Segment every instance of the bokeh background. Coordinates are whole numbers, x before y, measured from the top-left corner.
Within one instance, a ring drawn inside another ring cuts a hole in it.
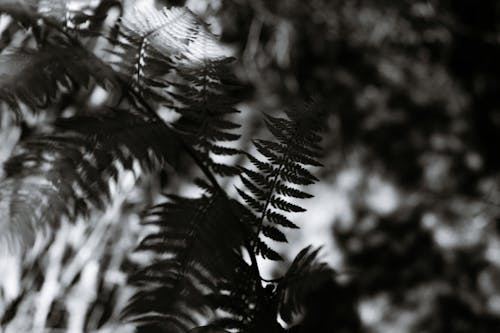
[[[280,114],[283,109],[297,107],[310,98],[320,101],[329,113],[325,142],[324,168],[317,171],[321,181],[309,189],[316,197],[303,205],[309,210],[295,220],[303,228],[290,234],[290,243],[279,249],[289,261],[306,245],[323,246],[321,257],[338,272],[337,281],[318,286],[308,300],[304,319],[310,332],[495,332],[500,330],[500,154],[500,2],[493,0],[431,0],[427,1],[341,0],[214,0],[158,1],[158,5],[186,5],[205,19],[236,59],[235,72],[243,88],[244,101],[239,106],[247,149],[251,138],[268,136],[263,126],[262,113]],[[136,208],[144,205],[153,183],[132,191],[134,181],[125,175],[116,186],[125,195],[103,216],[95,217],[92,225],[101,225],[100,229],[86,229],[82,226],[67,230],[51,248],[51,257],[70,258],[53,276],[60,289],[54,294],[44,281],[32,281],[26,272],[53,265],[52,259],[32,259],[19,274],[32,285],[36,285],[52,302],[35,311],[42,326],[49,322],[56,326],[74,325],[75,330],[107,327],[109,332],[116,331],[114,324],[119,322],[118,307],[126,301],[124,268],[138,233]],[[16,125],[2,113],[0,163],[7,158],[14,144],[23,134],[23,128]],[[285,269],[286,264],[261,262],[267,275],[272,276]],[[187,194],[191,189],[171,179],[161,180]],[[30,313],[30,297],[25,297],[25,313]],[[88,238],[89,247],[83,252],[80,241]],[[4,314],[9,304],[0,301]]]
[[[494,0],[364,1],[342,0],[286,0],[280,1],[235,0],[231,1],[188,1],[188,5],[215,17],[213,27],[220,30],[221,40],[234,49],[241,81],[248,86],[250,116],[245,126],[255,126],[254,134],[260,130],[259,112],[274,112],[296,105],[298,100],[317,96],[330,112],[329,129],[325,136],[325,168],[320,170],[321,182],[312,189],[316,197],[305,205],[310,211],[300,218],[301,231],[290,236],[294,239],[286,249],[291,259],[303,245],[323,245],[323,256],[339,273],[338,285],[322,285],[311,299],[309,318],[313,332],[492,332],[500,330],[500,222],[499,218],[500,192],[498,188],[500,160],[500,3]]]

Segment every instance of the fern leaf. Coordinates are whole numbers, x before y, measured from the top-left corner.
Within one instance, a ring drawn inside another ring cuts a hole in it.
[[[120,36],[115,41],[117,45],[111,53],[118,57],[117,68],[127,79],[131,86],[141,93],[150,96],[158,102],[167,105],[182,116],[174,125],[194,147],[202,161],[209,170],[221,176],[235,176],[238,170],[227,164],[213,161],[210,154],[221,156],[231,156],[241,153],[236,149],[222,143],[237,141],[240,136],[229,131],[240,127],[226,117],[237,111],[233,106],[236,101],[225,96],[232,81],[226,67],[231,60],[206,25],[187,8],[174,7],[158,9],[145,2],[139,2],[122,17]]]
[[[215,292],[218,281],[228,278],[234,274],[234,268],[244,263],[234,251],[243,243],[238,237],[242,231],[237,229],[231,211],[227,209],[228,199],[217,195],[205,196],[197,199],[170,196],[170,202],[153,207],[146,216],[146,223],[156,225],[161,230],[143,239],[137,250],[152,250],[157,256],[153,263],[135,272],[130,280],[140,287],[138,292],[133,296],[123,314],[132,320],[137,322],[139,326],[138,332],[146,332],[154,326],[160,325],[159,332],[186,332],[196,326],[198,316],[204,316],[210,308],[211,303],[209,295],[210,291]],[[156,314],[161,315],[161,322],[156,320]],[[169,325],[177,327],[177,331],[173,330]]]
[[[217,50],[218,45],[214,37],[208,30],[201,20],[196,17],[189,9],[182,7],[173,7],[169,9],[165,7],[158,11],[153,5],[148,2],[138,2],[130,11],[126,13],[122,20],[123,26],[133,34],[147,40],[149,45],[161,53],[166,54],[176,54],[183,53],[189,48],[194,48],[194,52],[198,51],[197,48],[207,44],[215,50],[207,49],[204,53]]]
[[[259,239],[256,243],[256,252],[266,259],[266,258],[275,261],[283,261],[283,260],[282,256],[272,249],[265,243],[260,240]]]
[[[88,143],[88,150],[97,143],[115,154],[115,158],[126,165],[130,165],[132,160],[138,160],[146,169],[153,170],[156,163],[161,167],[167,164],[174,167],[178,167],[181,142],[176,134],[159,119],[135,114],[129,110],[121,109],[102,109],[90,115],[80,116],[58,120],[55,125],[58,130],[75,132],[83,135]]]
[[[271,249],[260,240],[258,236],[261,232],[268,238],[281,242],[286,241],[286,236],[276,227],[298,228],[295,224],[282,214],[282,212],[305,212],[304,208],[294,203],[288,201],[285,197],[300,199],[312,198],[311,195],[291,185],[309,185],[319,180],[304,166],[309,165],[320,165],[315,159],[320,153],[319,140],[322,138],[315,133],[322,127],[319,113],[310,112],[306,111],[288,112],[289,118],[279,118],[269,115],[265,116],[266,125],[277,141],[263,140],[253,140],[254,145],[259,153],[266,159],[263,161],[249,154],[249,160],[259,172],[243,168],[243,173],[240,177],[242,182],[251,195],[239,188],[238,193],[254,212],[257,217],[252,221],[247,222],[257,227],[254,245],[258,253],[268,258],[278,259]]]
[[[297,205],[290,203],[278,196],[272,196],[270,202],[271,206],[286,212],[302,212],[306,211],[305,209]]]
[[[316,182],[320,179],[318,179],[309,171],[302,166],[298,163],[292,162],[289,163],[286,163],[283,169],[290,173],[294,174],[301,178],[310,180],[312,184]]]
[[[218,58],[222,56],[220,47],[215,38],[208,30],[201,20],[188,9],[179,7],[165,8],[157,10],[150,2],[138,2],[121,18],[120,35],[116,41],[117,49],[110,51],[120,59],[115,63],[122,73],[130,79],[131,84],[143,92],[147,87],[146,80],[158,78],[168,73],[173,66],[174,58],[185,58],[190,62]],[[166,86],[166,81],[164,81],[160,86]]]
[[[275,165],[280,163],[279,156],[276,152],[275,152],[269,147],[265,144],[269,142],[268,141],[258,140],[254,140],[253,143],[254,145],[257,149],[259,153],[260,153],[268,159],[270,163],[275,164]],[[280,150],[283,151],[283,147],[279,146]]]
[[[304,199],[312,198],[314,196],[312,195],[292,187],[286,185],[281,183],[280,183],[276,185],[276,192],[279,194],[286,196],[295,198]]]
[[[6,178],[0,185],[1,191],[0,206],[11,208],[2,210],[1,221],[6,224],[5,229],[6,244],[16,253],[22,251],[34,241],[33,235],[48,228],[57,226],[62,215],[73,216],[78,213],[85,213],[88,209],[88,204],[103,208],[103,202],[109,195],[108,182],[94,175],[106,174],[112,177],[112,171],[97,170],[91,163],[85,162],[85,154],[81,152],[80,145],[84,143],[75,139],[54,136],[50,138],[39,138],[40,140],[25,142],[16,153],[4,165]],[[15,249],[9,244],[17,243]]]
[[[247,156],[250,161],[257,169],[265,174],[274,174],[275,170],[272,164],[267,162],[263,162],[261,161],[249,154],[247,154]]]
[[[19,145],[11,158],[5,162],[4,167],[6,179],[0,183],[0,206],[11,207],[2,211],[1,220],[8,224],[6,237],[20,240],[21,247],[30,245],[33,240],[30,235],[49,226],[57,226],[63,214],[74,220],[76,215],[86,214],[91,207],[103,208],[110,196],[109,179],[116,179],[121,168],[135,171],[134,161],[139,161],[144,167],[153,169],[158,165],[169,162],[175,165],[179,152],[179,146],[175,137],[163,123],[155,123],[121,110],[101,110],[97,116],[79,116],[56,122],[57,134],[41,134],[27,139]]]
[[[173,94],[176,103],[180,105],[175,108],[182,116],[176,124],[176,128],[180,130],[193,144],[195,148],[204,158],[206,165],[215,173],[221,175],[234,175],[238,173],[221,173],[222,168],[215,168],[208,153],[220,156],[235,155],[242,153],[237,149],[224,145],[228,142],[233,142],[239,139],[239,135],[229,131],[240,126],[225,118],[236,111],[233,106],[234,101],[225,98],[227,91],[226,82],[230,80],[224,66],[228,63],[226,59],[206,61],[194,67],[182,66],[177,70],[184,82],[176,84],[177,93]]]
[[[240,176],[240,178],[242,182],[245,186],[257,199],[258,200],[262,202],[265,202],[267,198],[266,192],[261,189],[261,188],[257,186],[244,176]]]
[[[299,227],[283,215],[273,211],[269,210],[268,210],[266,214],[267,219],[271,222],[275,224],[277,224],[281,226],[294,229],[298,229]]]
[[[313,250],[311,246],[309,246],[300,251],[292,263],[287,272],[278,286],[279,296],[279,313],[281,318],[287,323],[292,323],[295,317],[301,313],[302,309],[302,305],[309,292],[316,286],[334,277],[334,271],[325,264],[317,261],[317,256],[320,249]]]
[[[237,190],[240,195],[247,204],[253,209],[257,211],[260,211],[264,209],[265,205],[258,200],[247,194],[243,191],[237,188]]]
[[[280,242],[287,242],[287,238],[286,237],[281,231],[274,227],[270,226],[264,226],[262,229],[262,231],[263,235],[275,241]]]
[[[308,178],[310,177],[305,177],[294,172],[289,170],[281,170],[280,175],[281,179],[289,183],[297,185],[302,185],[306,186],[307,185],[311,185],[315,183],[314,179]]]
[[[293,159],[297,162],[307,166],[321,167],[324,165],[317,161],[316,159],[306,155],[291,151],[290,153],[293,157]]]
[[[265,173],[261,173],[245,168],[241,168],[241,170],[250,180],[254,182],[257,187],[269,190],[272,186],[272,182],[267,178]]]
[[[217,163],[210,159],[211,158],[205,155],[205,163],[210,170],[216,174],[223,176],[234,176],[239,174],[239,169],[235,167],[225,164],[221,163]]]
[[[209,151],[217,155],[224,156],[231,156],[238,155],[242,153],[239,149],[236,149],[228,147],[221,146],[213,144],[210,144],[208,147]]]
[[[119,85],[114,79],[114,75],[110,69],[95,59],[95,57],[82,48],[76,46],[62,39],[58,38],[52,42],[45,44],[39,49],[26,48],[26,49],[11,50],[0,59],[0,99],[7,103],[12,109],[18,109],[18,100],[34,109],[46,107],[60,95],[60,87],[70,89],[76,86],[88,86],[92,77],[98,82],[102,82],[118,89]]]

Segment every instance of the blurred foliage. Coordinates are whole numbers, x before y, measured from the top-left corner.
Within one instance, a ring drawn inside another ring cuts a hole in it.
[[[302,325],[289,329],[297,332],[493,332],[500,329],[500,193],[498,186],[500,161],[497,145],[500,140],[500,61],[500,3],[494,0],[362,1],[332,0],[288,0],[274,1],[252,0],[189,0],[185,1],[157,1],[162,4],[187,5],[207,19],[221,36],[222,41],[234,49],[238,76],[247,89],[248,109],[269,112],[295,106],[296,101],[314,96],[328,106],[330,130],[326,142],[326,166],[321,172],[327,186],[318,187],[315,196],[342,200],[342,204],[326,202],[308,215],[314,224],[314,216],[325,216],[330,244],[328,248],[339,257],[336,268],[340,279],[318,284],[308,297]],[[246,115],[250,133],[261,132],[261,125],[250,112]],[[16,137],[17,130],[2,131],[2,136]],[[9,148],[0,147],[0,161],[8,152]]]
[[[297,0],[267,2],[235,0],[231,1],[210,1],[220,19],[222,39],[234,47],[240,60],[240,76],[251,88],[257,109],[268,109],[291,106],[300,97],[317,96],[326,102],[331,113],[326,166],[322,177],[328,179],[332,187],[319,189],[316,195],[332,198],[327,192],[338,193],[346,199],[345,208],[324,205],[308,216],[328,215],[331,227],[332,249],[340,252],[338,270],[348,276],[344,285],[350,292],[346,300],[344,291],[335,292],[342,300],[331,305],[329,327],[309,331],[357,331],[357,324],[345,325],[349,316],[340,314],[348,304],[359,313],[365,330],[371,332],[386,332],[391,328],[398,332],[493,332],[500,326],[498,204],[500,200],[498,186],[500,159],[497,146],[500,141],[500,61],[500,2],[492,0],[479,2],[470,0],[389,1]],[[332,287],[323,286],[326,295]]]

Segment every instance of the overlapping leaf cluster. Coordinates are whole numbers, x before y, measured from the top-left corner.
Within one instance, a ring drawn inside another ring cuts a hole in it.
[[[241,213],[240,220],[252,231],[248,234],[251,240],[249,251],[254,255],[273,260],[282,260],[281,256],[266,242],[265,238],[280,242],[287,242],[286,236],[280,228],[298,228],[286,214],[302,212],[306,209],[289,200],[309,198],[313,197],[301,190],[301,186],[313,184],[317,180],[305,166],[321,166],[317,160],[320,156],[321,149],[319,145],[321,137],[317,134],[323,127],[321,110],[311,107],[303,111],[290,111],[287,118],[279,118],[267,115],[266,124],[276,141],[266,140],[255,140],[254,144],[257,150],[265,159],[260,159],[250,154],[246,154],[255,168],[241,168],[240,177],[247,190],[237,189],[247,206]],[[255,266],[239,267],[233,280],[226,284],[222,283],[216,295],[217,303],[227,314],[204,328],[208,331],[212,329],[235,330],[239,332],[259,332],[265,327],[267,332],[281,332],[285,330],[276,322],[279,314],[285,322],[293,323],[297,314],[301,312],[301,306],[310,282],[331,279],[334,271],[316,260],[317,251],[307,248],[300,252],[285,275],[271,283],[263,280]]]
[[[63,93],[75,90],[79,87],[89,87],[91,79],[110,89],[120,90],[120,88],[113,75],[110,68],[98,60],[86,50],[76,44],[61,34],[52,34],[38,47],[29,47],[6,49],[0,60],[0,99],[14,110],[19,110],[21,103],[34,110],[45,108],[57,101]]]
[[[175,7],[158,10],[153,6],[139,2],[132,9],[128,11],[120,18],[118,36],[110,36],[116,47],[109,51],[116,57],[114,64],[117,69],[126,79],[131,86],[138,91],[151,97],[156,97],[161,102],[165,102],[165,89],[170,85],[167,79],[169,72],[178,69],[179,61],[190,67],[194,67],[200,62],[223,58],[224,54],[214,36],[200,19],[188,9],[183,7]]]
[[[115,65],[130,86],[146,97],[179,113],[182,117],[175,125],[196,150],[203,162],[212,172],[222,175],[236,175],[238,170],[226,164],[214,161],[211,155],[226,156],[234,156],[240,152],[236,149],[220,143],[235,142],[240,136],[230,130],[237,130],[240,126],[226,118],[239,111],[233,107],[239,100],[228,95],[235,85],[228,68],[229,63],[234,59],[229,57],[205,24],[187,8],[175,7],[158,10],[150,6],[138,6],[121,18],[119,34],[114,40],[116,47],[109,51],[116,57]]]
[[[93,208],[103,209],[110,198],[109,179],[117,180],[118,172],[124,168],[135,171],[134,161],[138,161],[144,169],[151,169],[168,161],[175,165],[178,148],[176,138],[163,123],[143,119],[121,110],[100,110],[100,115],[79,116],[63,119],[55,123],[56,133],[40,133],[22,141],[4,166],[6,180],[0,184],[2,204],[9,205],[9,209],[2,210],[0,214],[2,221],[8,221],[7,229],[18,228],[15,232],[4,232],[5,237],[21,236],[24,246],[31,243],[37,230],[45,225],[57,226],[62,215],[68,215],[72,221],[78,215],[86,214]],[[135,136],[129,135],[132,130]]]
[[[274,260],[282,259],[268,240],[287,242],[283,228],[297,229],[289,214],[305,211],[296,200],[313,197],[300,188],[318,181],[308,168],[319,166],[322,114],[313,107],[287,112],[287,119],[266,115],[266,124],[275,140],[254,140],[255,147],[261,156],[246,154],[254,168],[237,167],[223,158],[243,154],[236,146],[240,137],[236,130],[240,127],[230,117],[238,113],[229,64],[232,60],[225,55],[206,25],[188,9],[172,7],[159,10],[142,2],[126,10],[118,25],[118,35],[103,34],[111,43],[109,47],[110,64],[86,48],[79,37],[69,32],[68,20],[61,20],[58,13],[74,10],[62,1],[25,2],[17,9],[8,1],[0,9],[32,27],[26,34],[26,41],[5,53],[0,61],[0,98],[4,110],[16,109],[20,119],[29,110],[44,113],[52,107],[54,118],[22,137],[13,154],[4,165],[5,177],[0,183],[0,223],[6,244],[19,251],[33,242],[38,231],[56,229],[62,216],[67,216],[71,221],[95,208],[104,209],[111,199],[110,181],[116,180],[121,169],[136,171],[136,165],[156,172],[166,172],[166,164],[177,166],[180,153],[187,153],[210,182],[196,182],[206,192],[197,199],[168,194],[166,202],[152,207],[143,214],[142,223],[155,229],[141,240],[136,251],[150,253],[152,262],[138,264],[129,273],[129,283],[137,288],[122,316],[137,325],[139,332],[187,332],[195,328],[199,331],[279,332],[284,330],[278,323],[278,314],[289,323],[299,311],[309,282],[331,277],[332,271],[315,260],[317,252],[307,248],[299,254],[285,275],[275,281],[267,281],[261,276],[257,256]],[[239,176],[245,187],[237,189],[244,204],[232,199],[218,183],[218,176]],[[98,84],[109,90],[103,105],[90,106],[91,93],[80,88],[96,89]],[[172,123],[166,122],[156,113],[161,106],[177,112],[181,117]],[[82,5],[82,17],[97,13]],[[103,0],[94,8],[100,8],[109,2]]]
[[[124,315],[139,323],[140,332],[162,331],[167,332],[185,332],[197,324],[198,318],[214,309],[214,304],[207,296],[210,291],[216,290],[219,281],[227,279],[234,274],[232,269],[243,263],[237,252],[243,235],[234,222],[234,217],[227,205],[235,205],[219,194],[213,193],[194,199],[170,195],[167,202],[153,207],[147,211],[143,220],[144,224],[158,227],[158,231],[145,237],[138,246],[137,251],[152,251],[157,254],[153,263],[136,271],[131,278],[131,282],[139,286],[139,290],[130,301]]]

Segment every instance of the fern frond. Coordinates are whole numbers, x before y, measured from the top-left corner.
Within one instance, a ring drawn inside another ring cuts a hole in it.
[[[206,24],[191,11],[185,7],[173,7],[169,8],[165,7],[158,11],[150,2],[138,2],[123,18],[123,27],[133,35],[145,40],[154,49],[164,55],[182,55],[187,58],[189,62],[211,60],[226,56],[214,35],[210,32]]]
[[[57,189],[52,182],[39,175],[25,176],[22,181],[18,179],[13,179],[3,180],[0,184],[0,225],[2,229],[2,234],[0,235],[1,253],[21,253],[24,249],[35,241],[37,232],[44,233],[49,225],[55,223],[60,216],[61,212],[66,212],[66,200],[59,193]],[[41,224],[40,221],[44,221],[47,224]]]
[[[4,165],[6,178],[0,185],[1,190],[0,205],[11,209],[2,210],[1,221],[6,224],[7,232],[2,234],[2,245],[6,244],[11,251],[20,251],[31,245],[34,240],[34,235],[48,227],[54,227],[58,225],[62,215],[75,216],[75,214],[87,212],[89,205],[103,207],[104,198],[109,195],[108,183],[103,176],[113,176],[113,172],[109,167],[105,173],[102,169],[103,164],[111,163],[110,159],[103,160],[101,156],[99,165],[95,165],[94,154],[87,156],[81,147],[85,144],[81,138],[60,136],[41,136],[36,139],[24,142]]]
[[[0,244],[7,244],[9,252],[19,252],[34,241],[36,233],[58,227],[62,216],[72,220],[93,210],[105,208],[113,194],[114,182],[125,168],[134,174],[142,168],[156,170],[166,165],[177,166],[181,150],[186,150],[210,181],[210,185],[198,179],[197,184],[206,192],[196,199],[167,194],[167,202],[151,207],[142,217],[142,223],[156,230],[141,239],[135,251],[151,254],[152,263],[135,266],[129,280],[137,289],[123,312],[123,317],[138,325],[138,332],[284,332],[276,320],[279,313],[289,323],[300,310],[309,284],[324,278],[332,272],[315,260],[317,252],[306,249],[299,254],[284,277],[277,280],[267,280],[260,276],[257,255],[275,261],[284,260],[266,241],[287,242],[283,228],[298,228],[284,213],[305,211],[295,200],[311,198],[301,187],[318,181],[308,167],[319,166],[320,137],[316,134],[323,120],[314,112],[290,112],[287,119],[266,115],[265,123],[275,140],[255,140],[254,144],[261,157],[247,155],[253,168],[238,168],[220,159],[231,158],[243,153],[233,145],[240,137],[236,131],[240,126],[230,118],[237,112],[234,81],[229,69],[232,60],[205,23],[188,9],[174,7],[157,10],[151,1],[141,1],[125,11],[119,22],[116,36],[110,36],[114,49],[108,50],[118,74],[80,44],[79,35],[103,20],[106,9],[119,0],[0,0],[0,11],[30,26],[18,48],[8,49],[0,60],[0,99],[14,110],[23,104],[34,110],[47,107],[69,91],[73,94],[79,87],[94,84],[112,85],[114,90],[126,89],[121,109],[102,108],[78,110],[76,115],[67,116],[74,108],[66,108],[63,116],[34,134],[24,133],[15,151],[4,165],[5,177],[0,183]],[[246,205],[230,199],[218,184],[216,176],[240,176],[245,189],[236,189]],[[165,124],[155,112],[158,103],[175,111],[181,116],[172,126]],[[127,101],[138,107],[128,109]],[[208,326],[197,326],[214,319]]]
[[[20,101],[32,109],[45,108],[59,96],[62,88],[67,90],[79,86],[89,86],[91,78],[100,83],[110,85],[114,88],[120,87],[115,80],[111,69],[99,61],[86,50],[73,44],[61,36],[56,36],[39,48],[29,48],[10,50],[3,55],[0,60],[0,99],[8,104],[12,109],[18,110]]]
[[[162,168],[167,164],[175,168],[178,166],[180,153],[182,144],[177,134],[158,118],[143,114],[139,111],[121,109],[103,108],[90,114],[59,119],[55,124],[57,130],[74,132],[84,137],[87,143],[86,148],[90,150],[96,146],[100,146],[112,153],[114,157],[127,167],[132,168],[132,162],[136,160],[146,169],[152,170]]]
[[[181,58],[190,63],[219,57],[222,53],[216,39],[209,31],[203,22],[187,8],[177,7],[158,9],[148,2],[137,2],[121,19],[119,35],[115,41],[116,49],[109,51],[118,58],[115,62],[115,66],[127,79],[129,84],[141,92],[148,90],[153,93],[152,87],[167,87],[168,83],[163,76],[170,72],[174,66],[175,61]]]
[[[288,112],[288,118],[278,118],[266,114],[266,125],[277,141],[261,140],[254,140],[253,143],[257,150],[266,160],[261,160],[254,156],[247,154],[251,163],[259,171],[254,171],[247,168],[242,169],[241,181],[248,191],[238,189],[238,193],[254,212],[257,218],[247,222],[257,228],[255,244],[255,250],[264,257],[275,260],[281,259],[266,244],[258,238],[261,232],[264,237],[280,242],[286,242],[286,237],[277,227],[298,228],[283,213],[296,213],[306,211],[302,207],[290,201],[290,199],[307,199],[313,196],[301,190],[298,186],[311,185],[318,180],[305,166],[321,166],[316,159],[321,156],[319,143],[322,138],[316,134],[322,127],[321,113],[312,108],[302,112],[298,111]]]
[[[280,242],[287,242],[286,236],[280,230],[273,226],[263,226],[262,231],[263,235],[275,241]]]
[[[273,332],[269,329],[273,326],[266,323],[273,315],[273,305],[261,285],[260,277],[256,276],[251,266],[247,265],[241,265],[235,269],[235,273],[233,279],[219,284],[219,292],[212,295],[213,302],[224,314],[210,322],[210,325],[205,326],[205,329],[216,329],[234,332],[258,332],[255,328],[259,327],[269,332]],[[263,316],[260,310],[264,309],[269,310]]]
[[[1,221],[5,223],[12,232],[3,235],[8,238],[19,239],[23,246],[30,244],[32,234],[45,227],[58,225],[61,216],[66,215],[73,221],[76,215],[85,214],[89,211],[90,207],[103,208],[111,194],[109,180],[116,178],[121,169],[137,171],[133,161],[138,161],[145,168],[152,168],[162,165],[166,162],[175,165],[179,154],[180,146],[172,132],[161,122],[156,123],[121,110],[102,110],[97,115],[78,116],[56,122],[57,134],[40,134],[21,142],[12,156],[4,165],[6,179],[0,185],[0,206],[11,207],[2,211]]]
[[[318,286],[334,277],[334,271],[325,264],[318,261],[317,256],[320,249],[313,250],[311,246],[302,250],[293,261],[286,274],[272,285],[262,288],[259,281],[255,280],[250,269],[236,271],[236,278],[230,284],[222,285],[223,293],[218,295],[215,301],[219,308],[228,314],[213,321],[208,325],[200,328],[198,332],[210,332],[209,330],[221,330],[246,333],[271,332],[276,333],[286,331],[277,322],[278,314],[286,324],[294,324],[297,316],[304,311],[303,306],[308,295]],[[259,242],[265,247],[265,243]]]
[[[266,216],[267,218],[270,222],[287,228],[298,229],[299,227],[282,214],[272,211],[270,211],[270,210],[266,212]]]
[[[211,171],[222,176],[231,176],[239,174],[239,170],[231,165],[214,162],[212,156],[232,156],[241,154],[240,150],[226,146],[227,144],[238,140],[240,136],[230,131],[241,127],[227,118],[238,111],[234,106],[236,100],[227,97],[229,87],[235,87],[227,66],[233,59],[225,58],[218,60],[206,61],[196,66],[180,66],[176,69],[184,82],[175,85],[176,91],[172,95],[176,103],[174,109],[182,115],[181,119],[174,125],[180,130],[192,144],[199,154],[202,160]]]
[[[209,294],[217,290],[218,283],[234,275],[234,268],[244,264],[238,253],[244,234],[238,229],[228,204],[233,204],[226,197],[216,194],[193,199],[169,195],[169,201],[151,208],[145,215],[143,223],[156,226],[160,230],[145,237],[138,246],[138,251],[151,251],[156,255],[153,263],[136,271],[131,277],[131,282],[138,286],[138,292],[133,296],[123,314],[128,318],[138,324],[138,332],[186,332],[196,326],[199,316],[206,316],[214,306]]]
[[[192,145],[207,168],[216,174],[227,176],[236,175],[239,171],[230,165],[216,161],[211,155],[220,156],[233,156],[241,152],[222,143],[237,141],[240,136],[230,131],[236,129],[240,126],[226,118],[239,111],[234,108],[236,101],[226,95],[231,84],[230,75],[226,65],[233,60],[228,58],[216,38],[202,21],[187,8],[173,7],[159,10],[146,2],[139,2],[130,10],[121,18],[119,37],[115,40],[116,48],[110,52],[118,58],[113,64],[136,91],[177,111],[182,117],[176,124],[176,128],[182,132],[187,141]]]
[[[329,266],[324,263],[319,262],[317,258],[320,248],[314,250],[309,246],[300,251],[292,263],[287,272],[277,287],[279,298],[279,315],[285,322],[290,324],[294,322],[294,317],[298,315],[302,312],[302,305],[307,295],[317,286],[333,278],[335,272]]]
[[[282,261],[283,257],[278,253],[270,247],[263,241],[259,239],[257,239],[254,244],[255,249],[256,253],[257,254],[261,255],[264,259],[267,259],[275,261]]]

